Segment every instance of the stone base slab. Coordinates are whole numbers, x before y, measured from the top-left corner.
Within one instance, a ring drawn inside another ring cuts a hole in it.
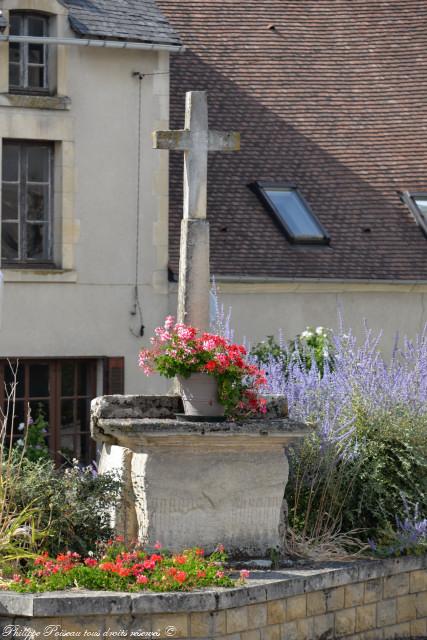
[[[275,401],[272,416],[237,422],[193,422],[179,421],[169,416],[177,401],[172,397],[158,401],[152,398],[111,396],[96,399],[92,404],[92,436],[103,444],[99,468],[101,472],[119,467],[126,487],[121,506],[116,516],[116,528],[128,539],[150,544],[160,541],[165,548],[176,551],[199,545],[211,553],[218,544],[223,544],[232,557],[269,557],[270,550],[283,551],[285,502],[284,494],[288,476],[288,465],[285,450],[287,445],[305,436],[309,430],[307,426],[276,415],[286,411],[286,404]],[[164,402],[165,410],[161,417],[157,416]],[[125,453],[118,457],[118,449]],[[119,457],[123,464],[116,464]]]

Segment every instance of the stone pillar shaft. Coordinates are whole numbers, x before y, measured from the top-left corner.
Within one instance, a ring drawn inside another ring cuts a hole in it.
[[[183,218],[181,222],[181,247],[179,271],[178,316],[178,321],[194,326],[201,330],[208,330],[209,324],[209,301],[210,279],[209,250],[209,224],[207,220]]]

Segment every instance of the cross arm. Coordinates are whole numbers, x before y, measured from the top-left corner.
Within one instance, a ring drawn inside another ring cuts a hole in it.
[[[190,145],[190,130],[176,130],[166,131],[158,130],[153,132],[153,149],[179,150],[188,150]]]
[[[240,133],[236,132],[224,132],[213,130],[209,130],[209,151],[240,151]]]

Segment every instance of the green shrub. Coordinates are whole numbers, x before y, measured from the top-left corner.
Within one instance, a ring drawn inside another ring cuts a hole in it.
[[[390,530],[396,519],[405,517],[405,504],[418,505],[421,513],[427,513],[427,415],[414,412],[407,406],[396,405],[387,409],[367,410],[362,401],[356,399],[353,404],[353,431],[350,442],[346,441],[346,449],[337,454],[336,444],[327,447],[315,432],[290,453],[290,476],[287,488],[287,496],[289,507],[289,521],[291,528],[307,537],[322,536],[327,530],[331,533],[338,530],[345,533],[357,531],[360,538],[366,541],[370,538],[378,539],[379,532]]]
[[[320,326],[318,327],[309,327],[295,338],[283,343],[277,342],[274,336],[267,336],[266,340],[260,342],[252,348],[251,355],[255,357],[260,366],[265,365],[269,365],[273,361],[282,364],[283,373],[286,375],[293,362],[300,362],[303,367],[307,370],[311,369],[313,362],[313,357],[318,371],[323,375],[326,361],[331,369],[333,366],[333,344],[330,330]]]
[[[55,555],[66,548],[84,554],[91,550],[94,540],[107,540],[112,534],[110,519],[111,509],[117,502],[122,486],[120,480],[112,473],[98,475],[92,467],[80,468],[76,460],[71,468],[57,470],[52,461],[43,459],[35,460],[23,459],[20,473],[16,474],[14,490],[10,496],[17,511],[22,510],[29,505],[38,510],[39,524],[40,528],[49,530],[49,535],[43,546],[51,555]]]
[[[366,528],[368,535],[373,535],[376,531],[385,529],[399,517],[403,517],[405,500],[412,505],[419,504],[421,512],[427,513],[427,415],[414,413],[409,406],[396,406],[385,411],[368,412],[359,406],[355,408],[355,423],[360,452],[358,461],[349,464],[348,473],[352,475],[357,470],[343,515],[343,526],[349,528],[359,526]]]

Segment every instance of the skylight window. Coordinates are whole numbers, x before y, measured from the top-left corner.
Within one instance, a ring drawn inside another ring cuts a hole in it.
[[[257,181],[249,186],[252,188],[269,211],[278,221],[290,241],[296,243],[329,243],[329,235],[319,222],[295,187],[283,185],[276,183],[269,183]]]
[[[427,235],[427,193],[413,193],[405,192],[400,195],[402,200],[409,208],[425,235]]]

